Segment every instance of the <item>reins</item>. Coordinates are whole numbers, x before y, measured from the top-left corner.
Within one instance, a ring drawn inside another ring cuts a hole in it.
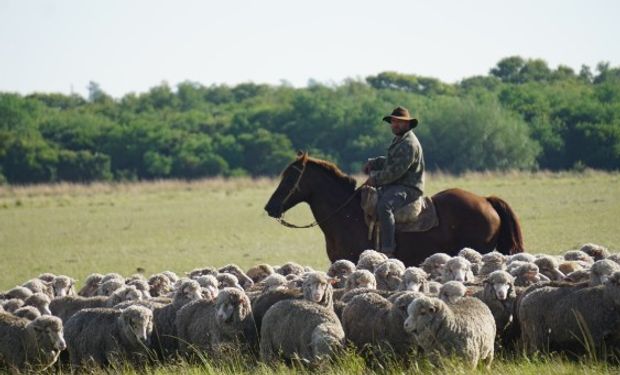
[[[309,224],[300,226],[289,222],[284,219],[284,212],[280,217],[276,219],[280,224],[288,228],[299,229],[304,229],[313,227],[318,225],[327,221],[333,217],[342,209],[351,202],[361,187],[358,187],[348,199],[334,211],[329,215],[325,218],[321,220],[316,220]],[[293,168],[300,172],[298,177],[293,187],[289,192],[286,197],[282,200],[281,205],[282,207],[288,201],[295,191],[301,191],[299,186],[302,177],[305,171],[307,163],[304,163],[302,170],[296,166],[292,165]]]

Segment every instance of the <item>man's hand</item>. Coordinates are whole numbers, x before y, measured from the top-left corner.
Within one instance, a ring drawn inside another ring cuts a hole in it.
[[[370,161],[367,161],[364,165],[362,169],[363,173],[367,175],[369,174],[371,169],[371,165]]]

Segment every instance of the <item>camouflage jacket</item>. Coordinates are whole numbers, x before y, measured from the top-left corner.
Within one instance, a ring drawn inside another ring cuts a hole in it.
[[[376,186],[393,185],[402,185],[419,189],[422,193],[424,190],[424,175],[425,167],[422,148],[418,140],[413,131],[409,130],[401,136],[396,136],[388,148],[387,157],[383,156],[375,158],[369,159],[370,165],[370,176],[375,182]]]

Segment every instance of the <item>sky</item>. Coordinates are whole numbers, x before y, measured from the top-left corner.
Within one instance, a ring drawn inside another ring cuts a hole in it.
[[[360,79],[386,71],[434,77],[450,84],[475,75],[486,75],[501,58],[517,55],[527,58],[542,58],[554,69],[561,63],[578,71],[583,63],[594,69],[602,60],[614,66],[620,66],[620,0],[525,0],[515,1],[493,0],[405,0],[307,0],[216,0],[0,0],[0,92],[17,92],[25,95],[34,92],[77,93],[86,97],[89,81],[96,82],[106,93],[118,98],[130,92],[142,93],[164,82],[172,86],[186,80],[206,85],[221,84],[235,85],[244,82],[305,86],[310,79],[335,85],[346,79]]]

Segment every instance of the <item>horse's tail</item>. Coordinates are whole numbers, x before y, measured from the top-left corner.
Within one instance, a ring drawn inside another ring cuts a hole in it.
[[[491,196],[486,198],[496,211],[500,218],[500,229],[496,247],[499,252],[503,254],[513,254],[523,252],[524,250],[523,238],[521,228],[518,219],[516,215],[507,202],[495,196]]]

